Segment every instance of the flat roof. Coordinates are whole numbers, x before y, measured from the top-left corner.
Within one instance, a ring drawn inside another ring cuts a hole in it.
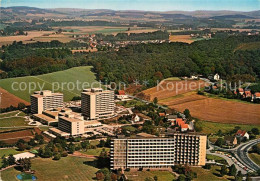
[[[66,136],[70,135],[70,133],[64,132],[56,128],[50,128],[48,129],[62,136]]]
[[[85,123],[83,124],[88,125],[97,124],[101,124],[101,122],[94,120],[92,121],[85,121]]]
[[[59,113],[58,111],[54,111],[46,110],[47,111],[42,111],[44,112],[51,115],[56,117],[57,115],[58,117]]]
[[[83,121],[83,120],[75,118],[70,118],[63,116],[62,116],[58,118],[65,120],[69,122],[76,122]]]
[[[58,120],[52,118],[46,115],[42,114],[34,114],[35,117],[42,119],[48,122],[58,122]]]

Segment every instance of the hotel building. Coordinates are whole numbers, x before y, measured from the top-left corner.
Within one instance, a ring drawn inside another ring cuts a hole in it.
[[[91,89],[84,89],[82,93],[81,94],[81,107],[82,113],[85,118],[90,120],[97,119],[105,118],[113,116],[115,112],[114,91],[106,90],[104,91],[103,89],[99,88],[93,88]]]
[[[52,93],[52,92],[48,90],[43,90],[45,91],[38,91],[34,92],[34,94],[30,96],[31,102],[31,112],[34,114],[42,114],[43,111],[60,107],[63,107],[63,94],[61,93]]]
[[[111,164],[110,162],[111,169],[126,168],[168,168],[177,164],[187,164],[193,166],[201,166],[205,165],[206,155],[206,151],[207,135],[187,134],[175,133],[172,137],[166,138],[151,137],[131,138],[118,138],[111,141]]]

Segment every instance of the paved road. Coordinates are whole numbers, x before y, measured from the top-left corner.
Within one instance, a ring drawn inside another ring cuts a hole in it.
[[[248,152],[251,148],[253,146],[259,143],[260,143],[260,139],[258,139],[250,141],[245,144],[238,146],[234,153],[235,153],[235,155],[240,161],[241,162],[246,166],[251,169],[256,171],[260,169],[260,167],[251,160],[248,155]]]

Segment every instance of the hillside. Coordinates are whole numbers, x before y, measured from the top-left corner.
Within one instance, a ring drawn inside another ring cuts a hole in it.
[[[64,92],[64,101],[69,101],[75,96],[80,96],[80,92],[82,91],[82,87],[80,83],[86,82],[84,89],[90,87],[91,83],[96,82],[95,74],[91,70],[92,66],[85,66],[73,68],[63,71],[35,76],[30,76],[15,78],[4,79],[0,80],[0,86],[4,89],[18,97],[26,101],[30,102],[30,94],[34,91],[40,90],[40,86],[44,89],[52,90],[52,86],[58,92]],[[35,88],[31,92],[28,87]],[[79,86],[78,85],[79,89],[77,89],[77,81]],[[57,89],[57,85],[61,88]],[[96,83],[94,87],[98,86]],[[19,84],[21,89],[19,91]],[[14,89],[12,89],[12,84],[13,86]],[[74,84],[74,89],[73,87]]]

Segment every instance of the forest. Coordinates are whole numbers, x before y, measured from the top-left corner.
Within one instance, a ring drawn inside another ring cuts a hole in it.
[[[260,41],[260,36],[231,36],[227,38],[220,38],[208,40],[198,41],[191,44],[179,43],[146,44],[141,44],[120,49],[118,52],[100,52],[87,55],[87,59],[93,67],[99,79],[103,81],[116,81],[114,82],[122,81],[129,83],[133,82],[137,79],[141,81],[149,81],[151,86],[155,84],[156,80],[174,76],[189,76],[192,74],[201,74],[205,76],[216,73],[220,74],[220,76],[224,78],[238,74],[249,74],[258,78],[260,74],[260,49],[243,51],[241,50],[234,51],[241,43]]]
[[[65,46],[59,49],[53,48],[48,49],[46,46],[54,47],[60,44],[58,42],[48,43],[38,43],[35,49],[33,45],[26,45],[14,42],[13,45],[4,47],[0,54],[1,59],[3,60],[0,64],[0,69],[5,71],[2,78],[30,75],[35,75],[57,71],[77,66],[88,65],[94,66],[94,70],[97,74],[99,80],[108,82],[112,81],[116,82],[123,81],[130,84],[136,80],[143,81],[148,81],[150,86],[155,85],[157,80],[170,77],[174,77],[189,76],[193,74],[200,74],[207,76],[211,74],[218,73],[224,79],[231,76],[238,75],[248,74],[259,78],[260,72],[260,49],[246,50],[240,50],[236,48],[243,43],[256,42],[260,42],[260,36],[252,36],[238,35],[222,38],[218,38],[207,40],[198,41],[191,44],[181,43],[169,43],[147,44],[130,45],[124,48],[120,48],[119,51],[103,51],[97,52],[72,54],[70,50]]]

